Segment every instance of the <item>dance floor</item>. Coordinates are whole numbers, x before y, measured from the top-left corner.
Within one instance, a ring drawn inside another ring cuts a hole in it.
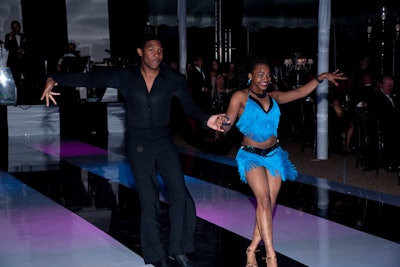
[[[144,266],[139,239],[139,225],[140,209],[134,183],[125,159],[123,134],[108,135],[106,142],[101,144],[91,144],[57,135],[35,136],[17,136],[9,138],[8,170],[0,170],[0,267],[26,266],[57,267],[78,266],[91,267]],[[400,266],[400,197],[335,183],[324,179],[301,174],[297,181],[283,183],[274,217],[274,237],[279,266],[313,266],[317,267],[340,266],[376,266],[385,267]],[[191,256],[198,267],[212,267],[245,266],[246,258],[245,251],[250,241],[254,224],[255,201],[248,187],[239,181],[235,163],[232,159],[200,152],[187,147],[179,147],[187,185],[196,203],[198,220],[196,230],[196,252]],[[160,179],[161,219],[163,223],[164,242],[168,239],[168,204],[165,199],[163,184]],[[259,266],[266,266],[261,251],[258,256]]]

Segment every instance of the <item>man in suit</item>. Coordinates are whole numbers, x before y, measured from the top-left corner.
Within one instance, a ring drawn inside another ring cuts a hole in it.
[[[5,39],[5,48],[8,52],[7,66],[11,69],[13,76],[15,82],[18,88],[20,84],[24,74],[24,64],[25,56],[26,40],[25,36],[21,31],[21,26],[19,22],[15,20],[11,22],[11,29],[10,33],[6,34]]]
[[[5,48],[8,52],[7,65],[10,69],[13,76],[14,81],[17,88],[18,92],[19,103],[23,102],[27,100],[28,96],[27,92],[23,92],[24,88],[23,83],[26,77],[26,67],[27,63],[26,54],[26,46],[27,41],[25,35],[21,31],[21,26],[19,21],[15,20],[11,22],[11,31],[5,36],[5,40],[4,44]]]
[[[400,130],[398,130],[398,125],[400,122],[400,100],[394,93],[394,78],[390,75],[385,75],[377,82],[378,88],[373,96],[369,101],[368,108],[370,119],[369,118],[370,125],[369,129],[372,135],[371,144],[376,147],[378,140],[382,144],[379,152],[382,157],[383,167],[390,171],[396,171],[400,164],[399,150],[400,148]],[[374,150],[370,153],[373,154]]]
[[[188,76],[187,80],[188,82],[188,86],[191,92],[193,98],[195,102],[206,114],[210,114],[211,90],[210,91],[211,85],[210,76],[208,72],[204,68],[204,62],[202,56],[197,56],[194,61],[194,68],[188,72]]]

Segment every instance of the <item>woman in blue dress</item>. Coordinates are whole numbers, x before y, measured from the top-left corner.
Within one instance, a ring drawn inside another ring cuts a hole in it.
[[[269,267],[276,267],[278,263],[273,243],[272,217],[278,194],[280,190],[282,181],[295,179],[298,173],[295,167],[288,158],[288,153],[280,147],[277,133],[279,124],[280,114],[279,104],[287,103],[308,96],[323,80],[327,80],[338,86],[337,80],[346,80],[345,76],[337,70],[333,72],[324,72],[298,89],[287,91],[267,91],[272,79],[270,64],[263,58],[257,58],[251,64],[248,73],[248,88],[239,90],[232,95],[226,114],[227,120],[223,127],[226,133],[231,129],[232,123],[236,122],[236,126],[243,135],[241,146],[236,156],[237,165],[241,180],[249,185],[257,201],[255,226],[251,243],[246,251],[247,257],[246,267],[258,267],[255,253],[262,240],[264,244],[266,253],[266,262]]]

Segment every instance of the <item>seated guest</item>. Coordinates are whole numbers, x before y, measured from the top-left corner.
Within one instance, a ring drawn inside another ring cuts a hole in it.
[[[354,128],[354,111],[351,105],[351,101],[349,97],[349,90],[343,85],[340,87],[333,87],[329,89],[328,101],[330,106],[329,111],[329,125],[330,143],[332,146],[332,150],[337,152],[348,153],[352,152],[352,147]]]
[[[362,74],[360,82],[360,86],[358,86],[354,87],[352,95],[352,104],[357,107],[367,107],[369,101],[375,92],[375,88],[376,88],[374,79],[372,74],[368,72],[366,72]]]
[[[367,130],[368,115],[368,111],[367,107],[370,100],[373,96],[376,90],[376,82],[371,72],[365,72],[361,74],[361,81],[355,81],[355,86],[352,92],[350,104],[350,108],[354,111],[352,113],[354,116],[353,120],[354,126],[354,147],[358,158],[361,162],[365,171],[368,167],[368,155],[367,151],[370,140],[369,132]]]
[[[369,130],[371,134],[371,144],[370,155],[382,155],[382,165],[388,170],[396,170],[400,163],[399,151],[400,147],[400,131],[398,128],[400,121],[400,99],[393,93],[394,89],[394,78],[390,75],[384,75],[377,83],[378,88],[371,99],[370,99],[368,104],[369,120]],[[375,161],[375,163],[380,164],[380,163]],[[375,167],[380,167],[379,165]]]
[[[71,58],[80,57],[80,51],[77,51],[76,48],[76,44],[74,43],[68,43],[66,50],[62,57],[58,60],[57,69],[58,72],[71,72],[66,65],[65,60],[65,58]]]

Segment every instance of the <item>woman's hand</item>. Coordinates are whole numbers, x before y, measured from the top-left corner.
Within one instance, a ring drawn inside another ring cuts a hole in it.
[[[316,79],[318,82],[322,82],[325,79],[329,80],[331,82],[336,86],[338,86],[337,80],[346,80],[347,78],[347,77],[343,75],[345,74],[338,71],[340,70],[337,70],[333,72],[326,72],[321,74],[316,77]]]
[[[49,98],[53,103],[53,104],[57,105],[57,102],[53,96],[58,95],[60,95],[60,93],[58,93],[52,92],[53,87],[58,85],[52,78],[48,78],[46,81],[45,88],[40,99],[41,100],[46,100],[46,105],[48,108],[49,104]]]

